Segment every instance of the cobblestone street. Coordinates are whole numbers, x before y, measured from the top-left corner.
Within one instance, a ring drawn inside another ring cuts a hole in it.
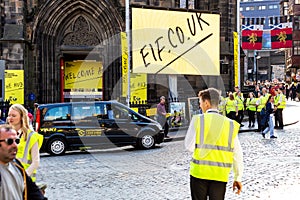
[[[88,199],[104,200],[139,199],[147,200],[160,199],[181,200],[190,199],[189,180],[189,161],[192,155],[184,149],[182,140],[165,143],[154,149],[145,151],[139,151],[129,147],[120,148],[116,150],[106,150],[90,151],[90,153],[84,153],[80,152],[70,153],[64,156],[51,157],[46,154],[42,155],[40,168],[38,171],[38,183],[47,183],[46,195],[50,200],[59,199],[73,199],[71,200]],[[282,130],[275,130],[276,139],[263,139],[261,135],[256,132],[241,132],[239,136],[244,152],[245,169],[243,179],[243,191],[241,195],[235,195],[232,191],[232,173],[230,176],[230,181],[227,186],[226,199],[232,200],[239,199],[259,199],[268,200],[287,199],[291,200],[298,199],[300,184],[300,122],[292,125],[287,126]],[[300,102],[294,102],[284,113],[285,120],[295,121],[299,116]],[[185,134],[186,130],[181,130],[178,134]]]

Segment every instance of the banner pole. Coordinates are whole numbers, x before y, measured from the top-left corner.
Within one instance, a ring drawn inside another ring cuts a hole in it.
[[[240,0],[237,0],[237,34],[238,38],[237,43],[238,43],[237,47],[238,45],[237,53],[238,51],[237,62],[238,68],[237,66],[238,72],[238,85],[240,89],[241,87],[241,82],[240,78],[241,74],[239,73],[241,73],[240,66]]]
[[[130,79],[131,61],[131,41],[130,24],[130,0],[126,0],[125,5],[125,10],[126,30],[128,46],[128,50],[127,73],[127,94],[126,101],[128,108],[130,105]]]

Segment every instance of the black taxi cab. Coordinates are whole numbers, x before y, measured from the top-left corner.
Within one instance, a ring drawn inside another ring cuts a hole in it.
[[[72,102],[64,103],[42,104],[38,106],[36,114],[36,123],[35,125],[36,131],[44,136],[44,141],[41,150],[42,152],[46,152],[52,155],[63,155],[66,151],[77,150],[83,148],[99,148],[117,146],[133,145],[138,148],[145,149],[153,148],[157,144],[162,143],[164,136],[161,125],[157,122],[138,113],[126,106],[116,101],[96,101],[94,102]]]

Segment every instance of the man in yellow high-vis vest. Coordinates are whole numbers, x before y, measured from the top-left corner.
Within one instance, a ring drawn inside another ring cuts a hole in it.
[[[275,112],[275,129],[283,129],[284,124],[283,123],[283,110],[286,106],[286,98],[281,89],[282,88],[278,88],[275,93],[276,95],[275,97],[274,104],[277,108]]]
[[[194,115],[191,121],[185,140],[185,146],[189,151],[193,152],[193,157],[190,166],[190,184],[192,200],[207,200],[208,195],[212,199],[224,199],[227,184],[231,168],[233,168],[234,174],[233,190],[238,194],[240,194],[242,187],[241,179],[243,172],[243,155],[241,146],[237,136],[240,126],[237,122],[219,114],[218,111],[218,105],[220,97],[219,91],[214,88],[210,88],[199,92],[200,106],[204,114]]]

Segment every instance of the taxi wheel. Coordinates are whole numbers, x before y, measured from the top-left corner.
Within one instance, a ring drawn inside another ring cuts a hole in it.
[[[60,138],[54,138],[50,140],[48,144],[48,153],[52,155],[63,155],[65,153],[66,149],[66,143],[64,139]]]
[[[154,147],[155,145],[155,140],[153,136],[153,134],[149,133],[142,133],[139,138],[138,141],[138,145],[137,143],[138,147],[140,147],[142,149],[149,149]]]

